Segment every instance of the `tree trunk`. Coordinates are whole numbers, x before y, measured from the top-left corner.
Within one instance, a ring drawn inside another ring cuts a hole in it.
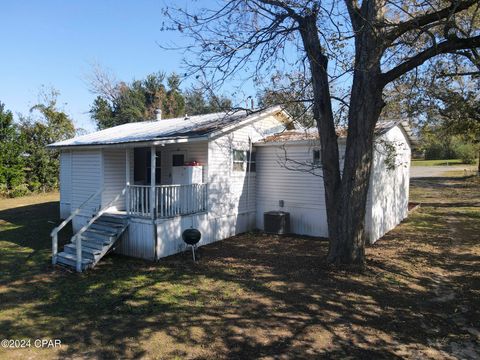
[[[477,172],[477,176],[480,176],[480,149],[479,147],[478,156],[478,165]]]
[[[359,70],[353,77],[358,79],[352,90],[349,114],[349,123],[341,186],[338,192],[336,208],[336,215],[337,221],[334,235],[330,244],[330,249],[328,257],[329,262],[340,264],[362,264],[364,260],[364,248],[366,239],[365,228],[365,219],[367,199],[370,181],[371,167],[373,156],[374,129],[379,117],[383,105],[381,89],[376,88],[376,75]]]
[[[339,264],[363,264],[366,237],[365,230],[365,219],[367,199],[370,181],[371,166],[373,157],[373,147],[375,127],[384,104],[382,97],[383,85],[380,78],[381,72],[380,63],[382,48],[378,35],[366,22],[358,32],[355,41],[355,65],[353,77],[348,118],[348,130],[341,185],[336,197],[335,217],[337,218],[336,227],[329,235],[331,239],[328,257],[329,262]],[[373,14],[377,10],[368,8]]]
[[[328,62],[327,58],[323,53],[318,35],[318,31],[316,23],[316,16],[311,15],[304,18],[300,23],[300,31],[302,38],[303,44],[307,53],[311,71],[313,92],[314,96],[313,107],[313,113],[319,133],[321,145],[322,163],[323,178],[325,193],[325,197],[327,212],[327,220],[329,232],[334,237],[330,237],[330,242],[335,241],[333,229],[337,228],[337,217],[335,211],[337,201],[336,196],[341,183],[338,146],[333,115],[327,70]]]
[[[319,39],[315,15],[304,17],[300,24],[300,30],[310,66],[314,96],[313,110],[321,141],[322,163],[329,235],[329,247],[328,262],[338,264],[364,263],[365,229],[364,225],[372,159],[374,130],[384,104],[382,98],[383,87],[379,79],[381,51],[373,31],[363,30],[361,35],[356,39],[356,51],[355,68],[350,103],[347,141],[344,164],[343,177],[340,176],[339,152],[331,103],[327,70],[328,59],[323,53]]]

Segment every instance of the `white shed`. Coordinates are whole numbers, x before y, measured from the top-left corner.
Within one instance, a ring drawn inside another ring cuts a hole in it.
[[[328,237],[328,231],[324,190],[321,168],[320,147],[317,129],[303,131],[295,130],[285,132],[268,137],[259,142],[255,143],[257,166],[256,224],[258,229],[264,229],[263,216],[264,212],[275,210],[290,212],[290,229],[293,233],[312,236]],[[382,122],[377,126],[373,165],[368,197],[365,222],[369,241],[373,243],[408,216],[409,178],[411,147],[411,137],[409,125],[404,122]],[[341,161],[345,150],[345,137],[339,137],[339,146]]]

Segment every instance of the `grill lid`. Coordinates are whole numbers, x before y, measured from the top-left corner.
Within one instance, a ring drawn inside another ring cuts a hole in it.
[[[197,244],[200,240],[201,238],[201,234],[199,230],[197,229],[192,228],[190,229],[185,229],[187,230],[183,231],[182,236],[183,241],[189,245],[193,245]]]

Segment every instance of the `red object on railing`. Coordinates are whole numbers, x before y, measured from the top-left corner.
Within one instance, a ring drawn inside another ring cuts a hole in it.
[[[199,162],[195,161],[190,161],[192,162],[187,162],[183,165],[188,166],[200,166],[201,164]]]

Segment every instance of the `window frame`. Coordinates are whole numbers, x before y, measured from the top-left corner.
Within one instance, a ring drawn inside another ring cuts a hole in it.
[[[243,172],[246,170],[246,165],[245,167],[246,161],[246,150],[234,149],[232,149],[232,171],[236,173]],[[243,158],[244,159],[240,160],[236,159],[236,155],[237,153],[241,153]],[[241,165],[241,167],[240,169],[236,169],[236,165]]]
[[[232,171],[235,173],[241,173],[250,172],[248,173],[256,172],[256,151],[252,149],[252,151],[248,150],[232,149]],[[240,156],[244,159],[240,159],[235,155],[239,153],[243,154]]]

